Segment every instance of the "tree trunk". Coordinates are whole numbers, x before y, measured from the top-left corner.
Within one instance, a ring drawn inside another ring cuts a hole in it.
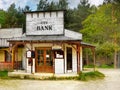
[[[114,55],[114,67],[116,70],[117,66],[117,50],[115,50]]]

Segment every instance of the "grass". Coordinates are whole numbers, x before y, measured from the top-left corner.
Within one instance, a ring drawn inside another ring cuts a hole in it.
[[[81,72],[78,77],[77,79],[83,81],[95,80],[99,79],[103,79],[105,76],[105,75],[98,71],[94,71],[92,72],[87,72],[85,73]]]
[[[114,65],[110,65],[105,64],[101,65],[97,68],[114,68]]]
[[[114,68],[114,65],[111,65],[103,64],[99,66],[95,66],[98,68],[103,68],[108,69],[106,68],[110,69],[108,68]],[[84,68],[94,68],[94,65],[85,65]]]
[[[0,78],[4,78],[2,79],[7,78],[8,78],[8,71],[6,70],[2,70],[4,71],[0,71]]]

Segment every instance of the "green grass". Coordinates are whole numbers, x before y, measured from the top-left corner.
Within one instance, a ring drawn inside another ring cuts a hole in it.
[[[105,75],[98,71],[93,71],[95,72],[87,72],[85,73],[81,72],[78,77],[77,79],[83,81],[95,80],[99,79],[103,79],[105,76]]]
[[[109,68],[107,69],[111,68],[114,68],[114,65],[111,65],[103,64],[99,66],[95,66],[98,68]],[[84,68],[94,68],[94,65],[85,65]]]
[[[97,68],[114,68],[114,65],[110,65],[105,64],[101,65]]]
[[[6,70],[2,70],[4,71],[0,71],[0,78],[8,78],[8,71]]]

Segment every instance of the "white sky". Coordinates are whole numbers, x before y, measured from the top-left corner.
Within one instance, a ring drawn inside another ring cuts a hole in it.
[[[14,3],[18,6],[23,7],[26,5],[29,5],[32,10],[35,10],[36,8],[37,3],[38,5],[39,0],[0,0],[0,9],[8,10],[6,9],[13,3]],[[80,0],[68,0],[70,4],[70,6],[71,8],[76,7]],[[93,5],[99,6],[97,5],[102,4],[103,0],[89,0],[89,2]],[[54,1],[59,1],[57,0],[53,0]],[[52,1],[52,0],[48,0],[48,1]]]

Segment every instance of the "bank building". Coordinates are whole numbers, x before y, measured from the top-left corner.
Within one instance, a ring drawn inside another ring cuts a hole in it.
[[[25,12],[26,16],[26,31],[24,34],[22,28],[16,28],[0,29],[0,70],[4,69],[13,70],[22,70],[26,73],[50,73],[59,74],[74,73],[78,73],[83,70],[83,54],[82,52],[83,48],[90,48],[93,52],[93,57],[95,60],[94,55],[94,51],[95,47],[90,44],[84,43],[82,40],[82,34],[69,30],[65,29],[64,26],[64,10],[55,10],[51,11],[35,11]]]

